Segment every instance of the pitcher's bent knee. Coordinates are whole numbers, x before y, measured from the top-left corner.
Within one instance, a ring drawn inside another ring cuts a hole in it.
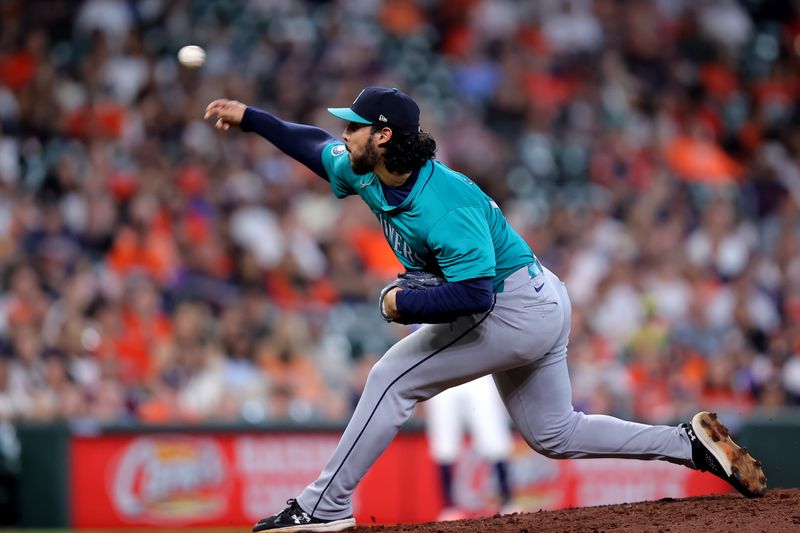
[[[408,375],[405,368],[401,368],[397,365],[383,358],[375,364],[368,375],[365,387],[365,393],[368,389],[373,395],[395,397],[404,401],[412,399],[415,403],[423,398],[418,397],[423,393],[419,390],[419,385],[418,380],[413,379],[413,376]]]
[[[556,424],[536,429],[531,437],[525,439],[533,449],[539,453],[547,457],[556,459],[569,458],[575,450],[572,449],[570,444],[579,413],[573,412],[570,416]]]
[[[384,389],[397,379],[400,374],[400,372],[395,366],[383,360],[379,360],[372,368],[369,373],[367,378],[366,387],[377,387]]]

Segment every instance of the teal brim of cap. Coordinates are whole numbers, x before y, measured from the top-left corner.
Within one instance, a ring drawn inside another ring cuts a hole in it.
[[[367,120],[356,113],[349,108],[329,108],[326,110],[333,115],[337,117],[346,121],[359,123],[366,124],[371,124],[371,121]]]

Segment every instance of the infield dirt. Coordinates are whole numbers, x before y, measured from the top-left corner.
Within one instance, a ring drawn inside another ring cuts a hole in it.
[[[709,532],[762,533],[800,532],[800,489],[772,489],[759,499],[747,499],[737,494],[729,494],[681,499],[665,499],[648,502],[515,514],[456,521],[392,526],[361,526],[349,531],[364,533],[412,532],[417,533],[451,533],[484,532],[488,533],[621,532]]]

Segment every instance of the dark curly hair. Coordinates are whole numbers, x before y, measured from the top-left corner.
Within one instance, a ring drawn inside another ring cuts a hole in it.
[[[408,132],[400,129],[392,128],[393,133],[392,137],[386,144],[382,145],[383,151],[383,162],[388,171],[397,174],[405,174],[423,166],[429,160],[435,158],[436,148],[436,142],[430,134],[424,131],[416,132]],[[372,132],[376,133],[386,126],[372,125]]]

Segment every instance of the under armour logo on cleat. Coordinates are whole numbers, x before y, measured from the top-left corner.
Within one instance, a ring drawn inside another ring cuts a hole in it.
[[[303,512],[301,516],[299,516],[295,514],[291,516],[295,524],[299,524],[308,523],[310,522],[310,518],[308,517],[307,513]]]

